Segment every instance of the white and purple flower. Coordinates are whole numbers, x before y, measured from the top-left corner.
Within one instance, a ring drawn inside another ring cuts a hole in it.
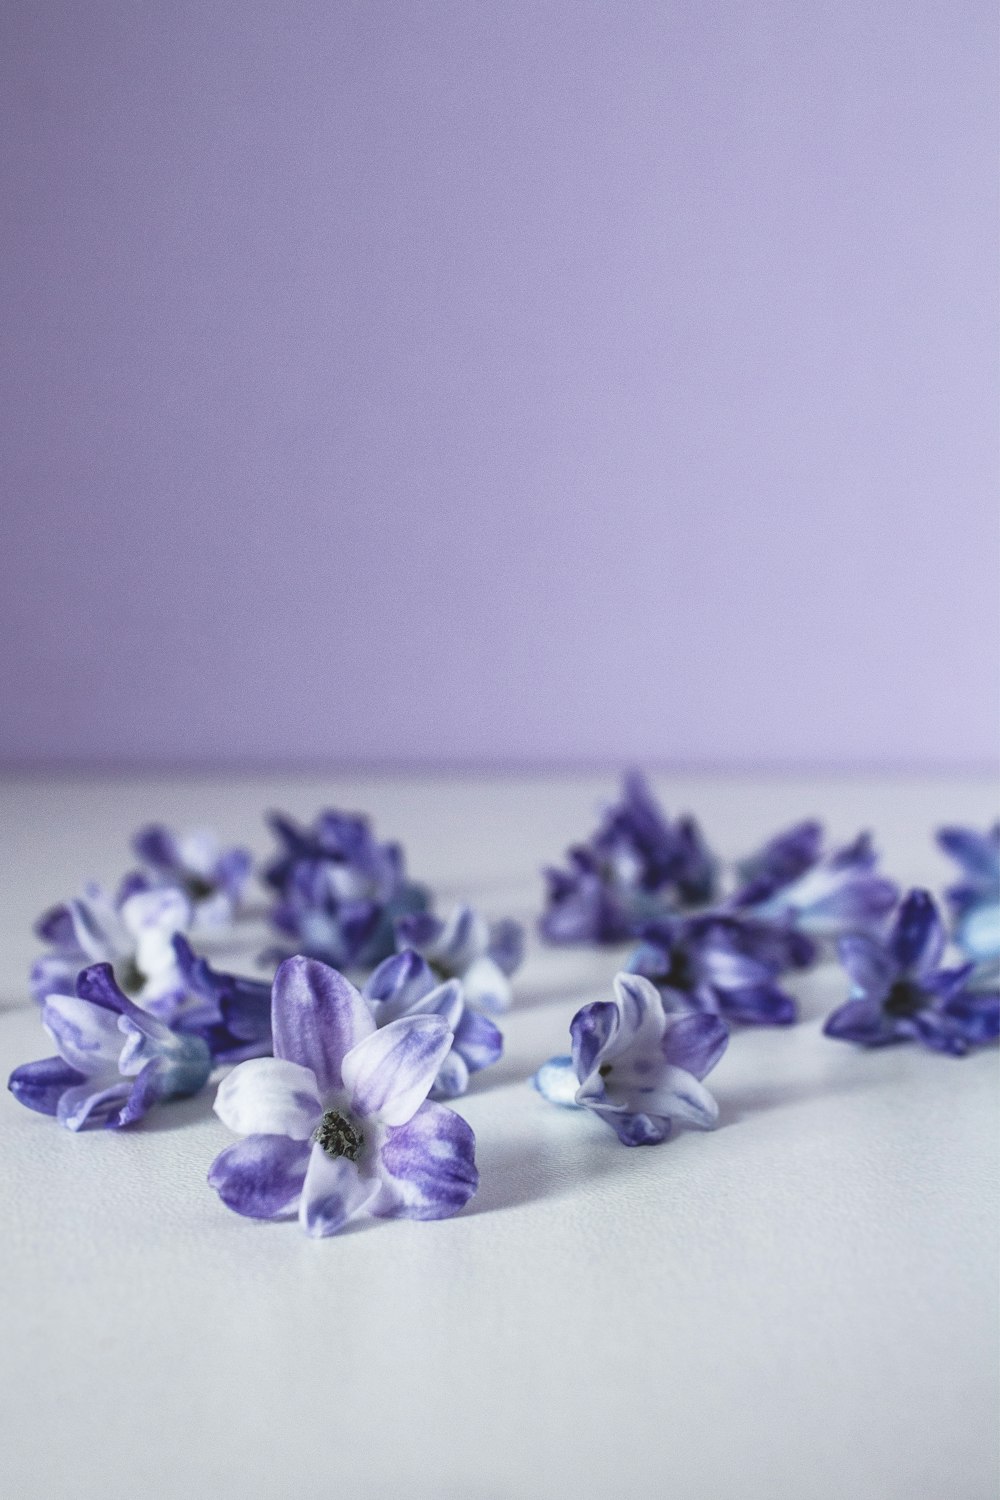
[[[493,1021],[466,1005],[462,982],[454,978],[441,982],[426,960],[412,949],[405,949],[382,962],[365,983],[361,993],[370,1004],[377,1026],[381,1027],[407,1015],[434,1014],[442,1016],[453,1034],[452,1048],[442,1062],[430,1091],[430,1097],[436,1099],[455,1098],[465,1093],[471,1074],[495,1063],[502,1053],[503,1036]]]
[[[550,868],[544,872],[547,883],[546,909],[539,923],[542,934],[549,942],[613,944],[637,935],[644,924],[676,909],[704,906],[717,894],[719,866],[693,817],[683,817],[672,823],[660,807],[644,777],[636,770],[625,775],[620,800],[606,810],[601,824],[588,841],[567,850],[567,868]]]
[[[132,840],[133,850],[151,874],[151,882],[158,887],[174,887],[184,894],[191,907],[194,928],[216,928],[228,926],[238,913],[253,869],[252,857],[247,849],[236,847],[225,848],[212,830],[195,830],[178,833],[163,825],[155,824],[141,829]]]
[[[49,909],[36,924],[36,934],[51,947],[51,952],[38,958],[31,969],[30,985],[35,999],[41,1002],[53,994],[77,995],[76,980],[82,969],[99,962],[111,964],[118,987],[138,1005],[172,1023],[185,997],[185,984],[172,942],[174,934],[188,930],[192,910],[186,897],[177,888],[136,889],[134,880],[126,880],[115,898],[98,884],[89,885],[82,896]]]
[[[110,964],[100,963],[81,970],[76,979],[76,995],[52,994],[43,1003],[42,1021],[56,1045],[59,1055],[21,1066],[11,1074],[8,1087],[18,1101],[30,1109],[53,1117],[73,1132],[94,1127],[119,1128],[138,1122],[153,1106],[170,1099],[195,1094],[206,1084],[213,1064],[208,1046],[197,1036],[181,1035],[127,998],[116,984]]]
[[[899,896],[897,885],[876,873],[877,856],[869,834],[863,832],[850,845],[823,856],[821,824],[810,821],[799,824],[772,840],[741,867],[742,884],[728,901],[729,907],[758,921],[790,925],[817,939],[835,939],[848,932],[879,930]]]
[[[420,913],[404,916],[395,922],[396,943],[398,950],[412,949],[421,956],[440,979],[460,978],[467,1003],[498,1014],[509,1010],[512,1000],[510,977],[522,963],[524,948],[524,933],[519,923],[508,919],[491,925],[471,906],[463,904],[456,907],[445,920],[430,913]]]
[[[775,982],[783,971],[806,967],[814,958],[814,944],[795,930],[752,921],[724,912],[712,912],[697,916],[662,920],[646,928],[642,943],[626,963],[629,972],[645,975],[658,989],[666,1011],[696,1011],[720,1016],[730,1023],[776,1025],[792,1024],[797,1018],[796,1001]]]
[[[963,880],[946,891],[954,922],[954,940],[976,966],[970,979],[970,989],[981,991],[1000,990],[1000,822],[983,834],[969,828],[951,827],[941,829],[937,836],[939,844],[960,866]]]
[[[584,1107],[613,1128],[622,1143],[629,1146],[656,1144],[667,1139],[675,1122],[702,1129],[714,1128],[718,1118],[718,1105],[701,1081],[717,1063],[728,1042],[728,1029],[717,1016],[705,1013],[666,1013],[654,984],[638,974],[620,973],[614,981],[614,1001],[598,1001],[583,1007],[571,1021],[572,1056],[552,1058],[535,1074],[534,1085],[549,1101],[568,1107]]]
[[[839,957],[852,982],[851,998],[829,1016],[823,1030],[830,1037],[872,1048],[915,1039],[934,1051],[961,1056],[971,1047],[993,1041],[1000,1032],[1000,994],[975,992],[967,984],[974,965],[945,969],[939,966],[948,939],[937,908],[928,891],[911,890],[901,904],[891,931],[885,940],[863,933],[844,935],[836,945]]]
[[[278,968],[272,991],[273,1057],[243,1062],[221,1083],[215,1107],[225,1125],[246,1138],[221,1152],[207,1178],[229,1208],[248,1217],[271,1220],[297,1217],[304,1231],[316,1237],[334,1234],[362,1215],[435,1219],[456,1214],[476,1191],[475,1138],[469,1125],[449,1108],[426,1098],[455,1040],[446,1018],[438,1014],[406,1014],[378,1028],[370,1003],[340,973],[315,960],[293,956]]]
[[[197,955],[184,935],[179,933],[172,938],[178,965],[186,987],[186,997],[177,1019],[177,1026],[187,1034],[199,1035],[207,1043],[216,1064],[230,1064],[271,1054],[271,982],[220,971],[212,967],[205,958]]]

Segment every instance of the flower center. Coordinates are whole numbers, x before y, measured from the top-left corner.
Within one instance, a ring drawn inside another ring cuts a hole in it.
[[[186,894],[195,902],[206,900],[214,894],[215,885],[200,875],[187,875],[184,879],[184,886]]]
[[[906,980],[899,980],[893,984],[883,1004],[883,1009],[886,1015],[898,1017],[906,1017],[914,1015],[924,1008],[927,1000],[925,993],[916,985]]]
[[[313,1141],[321,1146],[325,1153],[334,1158],[345,1157],[356,1162],[359,1158],[364,1141],[363,1134],[349,1117],[337,1110],[328,1110],[324,1114],[312,1137]]]
[[[129,957],[114,967],[114,977],[120,989],[129,997],[137,995],[143,988],[146,982],[147,976],[140,970],[133,957]]]

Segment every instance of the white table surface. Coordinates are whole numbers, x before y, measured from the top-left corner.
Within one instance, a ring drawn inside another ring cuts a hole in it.
[[[993,1500],[997,1493],[997,1056],[993,1049],[957,1061],[904,1047],[870,1055],[820,1037],[821,1017],[845,995],[844,976],[831,965],[795,983],[805,1021],[793,1030],[739,1032],[710,1082],[722,1108],[720,1129],[628,1151],[594,1119],[548,1106],[525,1082],[541,1059],[567,1048],[567,1021],[581,1002],[608,994],[615,953],[545,950],[533,941],[498,1067],[475,1080],[461,1108],[476,1130],[482,1189],[461,1217],[437,1224],[379,1223],[314,1243],[291,1225],[258,1225],[227,1212],[204,1182],[210,1160],[231,1138],[211,1112],[211,1094],[166,1108],[138,1130],[73,1136],[4,1097],[2,1163],[5,1215],[0,1282],[0,1493],[17,1499],[295,1496],[469,1500],[595,1495],[632,1500]],[[531,918],[540,902],[537,868],[591,828],[595,803],[614,792],[613,777],[8,780],[1,784],[0,1067],[50,1052],[25,988],[35,915],[94,876],[111,880],[127,866],[127,836],[144,819],[213,826],[263,853],[270,846],[258,814],[273,806],[307,818],[325,803],[370,811],[381,835],[405,841],[412,871],[447,900],[467,896],[492,914]],[[716,779],[656,777],[670,811],[694,810],[723,854],[739,855],[794,818],[820,814],[838,839],[871,825],[893,875],[940,889],[950,870],[930,836],[941,821],[984,825],[996,815],[996,786],[982,779]]]

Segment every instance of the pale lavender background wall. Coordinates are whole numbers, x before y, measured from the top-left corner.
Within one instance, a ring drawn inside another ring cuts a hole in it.
[[[0,596],[1,755],[9,762],[570,762],[630,759],[737,764],[974,764],[992,755],[997,718],[994,228],[994,0],[576,0],[437,3],[322,0],[39,0],[0,6],[4,250],[2,407],[5,582]]]

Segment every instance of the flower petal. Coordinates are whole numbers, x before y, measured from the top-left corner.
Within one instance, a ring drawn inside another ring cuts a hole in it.
[[[119,1114],[127,1102],[133,1086],[132,1082],[105,1075],[100,1079],[90,1079],[65,1091],[60,1098],[57,1109],[57,1118],[62,1125],[74,1131],[105,1126],[116,1127],[119,1123]]]
[[[884,946],[871,936],[864,934],[846,934],[837,941],[837,955],[852,981],[856,993],[879,1005],[884,1000],[898,974],[898,965]]]
[[[215,1113],[235,1134],[275,1136],[284,1135],[296,1140],[307,1140],[321,1117],[323,1108],[315,1076],[310,1069],[281,1057],[254,1059],[241,1063],[220,1083],[214,1106]]]
[[[718,1107],[714,1098],[701,1082],[685,1069],[662,1063],[658,1065],[644,1054],[634,1055],[630,1053],[614,1063],[604,1077],[594,1076],[580,1086],[578,1100],[588,1107],[680,1121],[698,1128],[711,1129],[718,1121]]]
[[[902,902],[890,940],[890,949],[900,968],[914,977],[919,977],[936,967],[944,950],[946,939],[944,927],[933,899],[925,889],[911,890]]]
[[[661,1045],[664,1058],[668,1064],[685,1070],[699,1080],[703,1079],[715,1066],[724,1052],[729,1041],[729,1031],[723,1021],[711,1014],[691,1014],[668,1018],[667,1026]]]
[[[823,1027],[824,1034],[834,1039],[843,1040],[870,1047],[882,1046],[905,1040],[914,1034],[912,1025],[885,1015],[880,1004],[865,998],[849,1001],[830,1014]]]
[[[622,1144],[629,1146],[651,1145],[661,1143],[667,1139],[671,1133],[672,1121],[668,1118],[655,1118],[645,1114],[600,1107],[592,1107],[592,1112],[614,1130]]]
[[[390,956],[378,965],[364,985],[362,993],[365,998],[376,1003],[377,1018],[382,1025],[406,1014],[437,986],[438,982],[426,960],[410,947]]]
[[[297,956],[288,959],[280,965],[274,978],[272,1005],[272,1023],[275,1057],[300,1064],[314,1072],[321,1096],[342,1086],[341,1066],[346,1054],[363,1039],[375,1031],[375,1023],[368,1005],[352,984],[339,972],[318,961]]]
[[[312,1237],[324,1237],[336,1233],[363,1211],[379,1192],[380,1184],[378,1176],[363,1176],[357,1164],[346,1157],[331,1157],[319,1144],[314,1144],[310,1154],[299,1206],[299,1220],[303,1229]]]
[[[621,1024],[620,1010],[612,1001],[596,1001],[582,1007],[574,1016],[570,1024],[570,1031],[572,1043],[572,1060],[578,1081],[585,1079],[599,1066],[616,1036]]]
[[[797,1020],[797,1006],[795,1000],[774,984],[757,984],[718,992],[720,1013],[728,1020],[746,1025],[791,1025]]]
[[[510,976],[519,968],[524,959],[525,939],[524,927],[520,923],[512,919],[504,919],[490,926],[487,956],[493,959],[505,975]]]
[[[443,1105],[429,1103],[422,1106],[406,1124],[389,1129],[379,1154],[378,1163],[382,1180],[382,1191],[372,1211],[381,1217],[404,1217],[427,1220],[448,1217],[458,1212],[477,1190],[479,1176],[475,1161],[475,1138],[472,1129],[463,1118]]]
[[[463,989],[467,1003],[495,1013],[503,1013],[511,1009],[512,991],[509,979],[493,958],[483,955],[470,964],[461,974]]]
[[[9,1077],[8,1089],[23,1106],[49,1116],[56,1116],[60,1098],[67,1089],[78,1086],[86,1081],[85,1075],[69,1065],[60,1057],[53,1057],[25,1064],[15,1069]]]
[[[118,1025],[118,1013],[74,996],[54,995],[46,1000],[42,1010],[42,1020],[64,1061],[88,1077],[110,1067],[117,1073],[117,1064],[124,1041]]]
[[[348,1092],[352,1110],[362,1118],[376,1118],[386,1125],[401,1126],[409,1120],[426,1098],[441,1065],[451,1048],[454,1035],[441,1017],[419,1015],[401,1018],[368,1036],[347,1054],[342,1063],[343,1083]]]
[[[551,1058],[541,1066],[531,1080],[538,1092],[551,1103],[564,1107],[579,1108],[576,1097],[579,1081],[572,1057],[566,1056],[557,1056]]]
[[[453,1048],[447,1055],[438,1071],[429,1094],[430,1099],[445,1100],[457,1098],[466,1092],[469,1080],[469,1069],[461,1055]]]
[[[498,1027],[488,1018],[467,1008],[462,1013],[454,1030],[453,1051],[461,1056],[471,1073],[492,1065],[499,1059],[503,1050],[503,1036]]]
[[[244,1216],[260,1219],[274,1219],[292,1217],[297,1213],[311,1149],[307,1142],[290,1140],[286,1135],[253,1135],[226,1148],[213,1162],[208,1174],[209,1185],[215,1189],[226,1206]]]

